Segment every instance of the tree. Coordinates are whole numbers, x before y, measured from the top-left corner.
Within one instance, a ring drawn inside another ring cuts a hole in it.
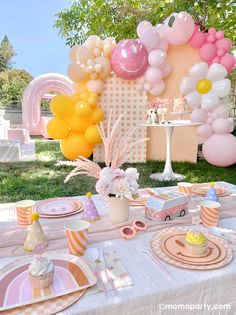
[[[236,11],[235,0],[200,0],[196,1],[192,0],[146,0],[144,1],[138,0],[78,0],[73,2],[70,8],[60,11],[57,15],[58,18],[55,23],[55,27],[59,30],[59,34],[66,39],[66,44],[70,46],[77,44],[82,44],[88,36],[93,34],[98,35],[104,38],[109,36],[113,37],[118,41],[125,38],[133,38],[137,37],[136,30],[137,24],[143,20],[147,20],[151,22],[155,25],[162,22],[173,12],[187,11],[199,22],[206,28],[213,26],[220,30],[225,30],[225,35],[231,39],[233,43],[236,43],[236,35],[234,28],[236,21]]]
[[[13,63],[12,60],[13,57],[17,55],[16,54],[6,34],[0,44],[0,72],[11,68]]]
[[[4,71],[0,72],[0,105],[17,104],[18,106],[21,105],[22,95],[24,90],[29,83],[33,78],[29,73],[24,70],[14,69],[9,69]]]

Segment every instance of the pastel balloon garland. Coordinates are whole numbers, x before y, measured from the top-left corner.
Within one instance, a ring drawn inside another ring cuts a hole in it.
[[[114,39],[110,38],[103,40],[98,36],[93,35],[88,38],[82,46],[75,46],[70,49],[70,64],[68,68],[68,76],[74,83],[75,94],[70,97],[61,95],[54,98],[51,103],[51,110],[55,117],[48,123],[47,130],[50,136],[55,139],[60,139],[62,153],[69,159],[73,160],[79,156],[89,157],[92,153],[95,144],[101,143],[101,139],[96,126],[104,117],[102,110],[97,105],[98,96],[103,92],[105,81],[113,71],[117,76],[127,80],[136,80],[137,91],[141,93],[148,93],[156,97],[162,94],[166,88],[164,80],[172,71],[167,59],[169,45],[178,46],[189,43],[195,48],[199,48],[199,55],[203,61],[193,66],[189,71],[189,76],[182,79],[180,87],[180,91],[185,97],[189,106],[193,111],[191,115],[191,120],[203,124],[197,128],[200,143],[203,143],[203,152],[207,160],[214,165],[227,166],[236,162],[236,138],[229,134],[234,128],[232,119],[227,118],[227,107],[221,103],[221,98],[227,96],[230,90],[230,81],[225,78],[235,65],[235,57],[229,54],[232,45],[229,39],[224,37],[224,32],[212,28],[206,33],[201,32],[199,28],[194,22],[192,17],[186,12],[172,13],[162,24],[154,26],[149,21],[142,21],[137,27],[138,39],[125,39],[116,44]],[[228,142],[231,149],[227,149],[227,158],[219,154],[219,159],[211,159],[213,150],[217,145],[215,135],[227,135]],[[235,159],[230,157],[235,155]]]

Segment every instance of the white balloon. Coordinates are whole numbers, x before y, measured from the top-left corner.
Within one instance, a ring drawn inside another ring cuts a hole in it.
[[[190,93],[185,97],[189,107],[193,109],[200,107],[201,103],[201,95],[196,91],[191,93]]]
[[[214,93],[210,92],[206,94],[204,94],[202,95],[201,108],[207,111],[209,111],[215,108],[219,105],[219,99]]]
[[[213,63],[209,68],[207,75],[207,79],[208,79],[213,82],[224,79],[227,75],[227,71],[225,67],[220,64],[216,63]]]
[[[225,97],[229,94],[231,87],[231,83],[229,79],[225,79],[221,80],[218,81],[214,82],[213,81],[212,87],[212,91],[219,97]]]
[[[185,95],[195,90],[196,86],[196,80],[194,78],[190,77],[186,76],[188,77],[183,77],[180,83],[180,92]]]
[[[196,81],[201,80],[206,78],[208,70],[208,64],[204,62],[201,62],[194,65],[194,66],[190,68],[189,72],[190,76],[192,76]]]
[[[166,52],[163,50],[154,50],[150,52],[148,57],[148,61],[150,65],[150,66],[155,67],[159,67],[165,63],[167,56]]]
[[[156,96],[160,95],[164,92],[165,88],[165,84],[161,79],[159,82],[153,85],[151,90],[148,92],[154,96]]]

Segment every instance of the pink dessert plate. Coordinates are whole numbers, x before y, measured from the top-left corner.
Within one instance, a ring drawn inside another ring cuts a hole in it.
[[[208,243],[208,247],[206,251],[203,255],[199,256],[190,254],[187,250],[184,244],[184,240],[187,232],[190,228],[182,228],[175,227],[158,231],[153,237],[151,241],[151,246],[153,253],[165,261],[173,265],[184,268],[191,269],[206,270],[218,268],[223,267],[231,261],[233,257],[233,252],[227,243],[216,237],[210,234],[206,234],[207,239]]]
[[[24,306],[1,312],[1,315],[34,315],[50,315],[57,314],[70,306],[80,299],[83,295],[85,293],[86,289],[84,289],[77,292],[73,292],[62,297],[64,298],[59,297],[44,301]]]
[[[208,184],[197,184],[192,187],[192,192],[196,195],[203,196],[203,197],[207,195],[208,189],[209,191],[210,185]],[[222,197],[230,195],[231,193],[230,189],[227,188],[222,186],[216,186],[218,185],[214,186],[215,189],[218,197]]]
[[[96,284],[97,280],[90,268],[81,258],[72,255],[56,254],[46,254],[46,256],[54,263],[55,269],[53,282],[51,286],[47,288],[38,290],[32,288],[28,278],[28,268],[32,260],[32,256],[23,258],[15,261],[12,263],[4,267],[0,271],[0,311],[7,310],[48,300],[76,292],[83,290]]]
[[[81,202],[71,198],[51,198],[53,199],[49,199],[41,201],[36,205],[36,210],[40,215],[42,217],[56,217],[67,216],[72,214],[76,212],[76,213],[83,210],[83,205]]]

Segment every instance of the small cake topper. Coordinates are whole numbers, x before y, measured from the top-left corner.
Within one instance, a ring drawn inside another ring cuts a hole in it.
[[[94,203],[92,199],[92,194],[93,193],[89,192],[86,194],[85,209],[81,215],[81,219],[88,221],[94,221],[99,219],[100,217],[98,213]]]

